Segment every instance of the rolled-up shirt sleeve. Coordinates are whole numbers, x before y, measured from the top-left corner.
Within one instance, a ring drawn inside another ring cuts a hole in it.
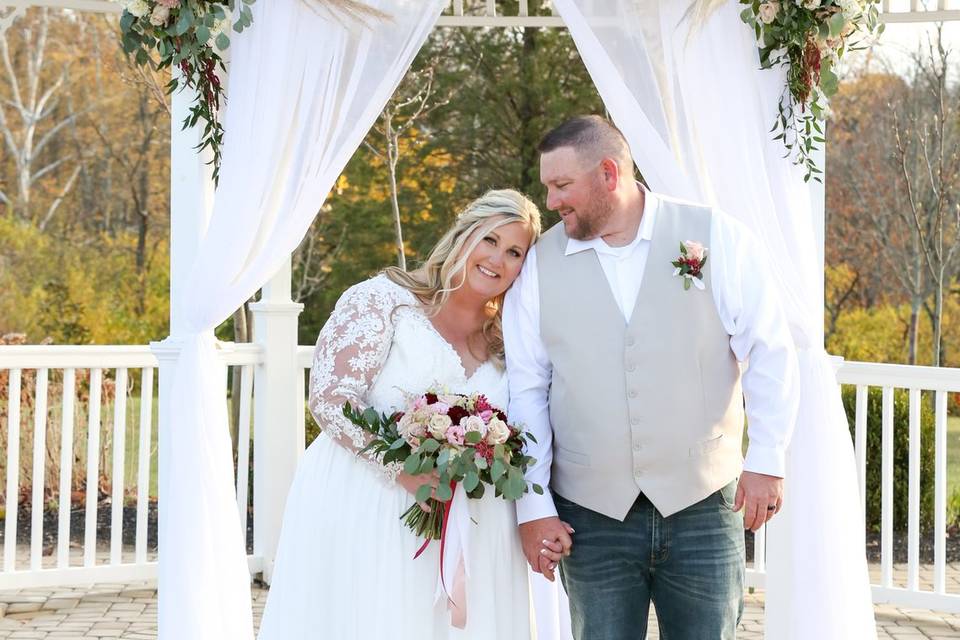
[[[552,431],[549,418],[549,395],[552,367],[540,335],[539,291],[535,247],[531,247],[520,275],[506,295],[503,313],[503,330],[510,395],[508,414],[511,420],[535,436],[536,442],[528,443],[527,453],[537,460],[526,473],[527,484],[539,484],[544,490],[543,496],[529,490],[517,503],[517,514],[519,523],[557,515],[549,488],[552,459]]]
[[[765,251],[759,241],[742,223],[722,214],[713,216],[711,235],[714,270],[713,289],[719,314],[730,338],[730,347],[738,361],[747,364],[742,379],[749,442],[744,462],[744,470],[779,477],[785,477],[785,454],[795,423],[799,404],[798,365],[794,343]]]

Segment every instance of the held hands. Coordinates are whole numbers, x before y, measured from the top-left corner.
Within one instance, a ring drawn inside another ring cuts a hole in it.
[[[783,478],[753,472],[743,471],[738,484],[733,511],[744,510],[744,528],[755,532],[781,510],[783,502]]]
[[[570,555],[573,542],[571,536],[575,532],[572,527],[555,516],[551,516],[523,523],[519,527],[523,551],[526,558],[532,570],[543,575],[551,582],[555,580],[554,572],[558,563],[562,557]]]

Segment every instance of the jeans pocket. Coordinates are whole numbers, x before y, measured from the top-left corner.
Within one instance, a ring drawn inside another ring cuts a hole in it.
[[[739,477],[718,490],[719,500],[721,505],[728,510],[732,511],[734,506]]]

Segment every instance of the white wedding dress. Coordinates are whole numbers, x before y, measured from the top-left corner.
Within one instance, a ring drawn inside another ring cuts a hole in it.
[[[438,334],[410,292],[380,275],[345,291],[318,339],[311,375],[309,406],[324,432],[304,452],[286,502],[284,521],[270,590],[258,640],[371,640],[385,638],[400,640],[530,640],[528,573],[519,538],[514,504],[486,492],[482,499],[468,501],[472,529],[465,562],[469,572],[466,581],[467,616],[465,629],[452,628],[445,599],[436,600],[440,544],[434,541],[418,559],[413,556],[422,543],[401,521],[400,516],[413,502],[412,496],[392,480],[398,471],[357,455],[343,443],[362,448],[362,432],[343,417],[341,410],[345,401],[387,413],[403,406],[405,393],[419,393],[440,384],[452,392],[485,394],[492,403],[506,409],[508,398],[506,374],[488,361],[468,376],[455,349]]]

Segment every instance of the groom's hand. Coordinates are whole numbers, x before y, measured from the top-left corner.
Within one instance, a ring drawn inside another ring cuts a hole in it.
[[[555,516],[524,522],[519,525],[522,546],[524,554],[533,571],[544,574],[547,578],[552,580],[556,561],[561,557],[569,554],[572,544],[572,528]]]
[[[783,478],[747,471],[743,471],[738,484],[733,510],[738,511],[742,508],[744,512],[744,528],[755,532],[766,522],[770,520],[781,509],[783,501]]]

